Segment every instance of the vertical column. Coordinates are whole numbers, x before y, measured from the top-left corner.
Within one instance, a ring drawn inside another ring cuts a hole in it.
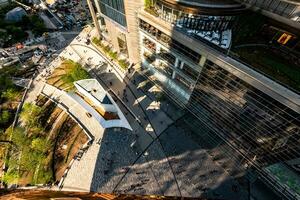
[[[159,43],[155,41],[156,46],[155,44],[156,47],[156,52],[155,50],[156,55],[159,55],[160,51],[160,47],[161,48]],[[156,58],[155,61],[155,65],[158,66],[159,64],[159,59]]]
[[[184,63],[185,62],[181,62],[180,66],[178,67],[181,69],[183,69]]]
[[[179,59],[176,57],[174,66],[175,66],[176,69],[178,66]]]
[[[97,19],[100,19],[98,20],[97,20],[99,24],[100,30],[103,28],[102,25],[101,18],[100,20],[101,14],[101,10],[99,4],[99,0],[94,0],[94,3],[96,7],[98,14],[98,16],[96,13]]]
[[[203,67],[205,63],[206,59],[206,57],[202,55],[200,60],[199,63],[200,66]]]
[[[173,69],[172,78],[173,79],[175,79],[176,75],[176,73]]]
[[[87,3],[92,17],[94,25],[95,25],[98,35],[99,39],[101,37],[101,33],[99,24],[97,18],[97,16],[96,16],[94,8],[92,4],[91,0],[87,0]]]

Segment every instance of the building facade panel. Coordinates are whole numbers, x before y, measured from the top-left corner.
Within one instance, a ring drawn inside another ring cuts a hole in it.
[[[101,13],[113,20],[122,26],[126,27],[127,26],[125,13],[124,2],[123,0],[100,0],[99,3],[101,11]]]

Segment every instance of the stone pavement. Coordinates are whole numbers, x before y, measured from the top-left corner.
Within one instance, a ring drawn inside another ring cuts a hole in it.
[[[69,109],[97,138],[92,145],[79,161],[74,162],[65,180],[63,190],[72,190],[142,194],[156,194],[199,197],[202,193],[215,198],[242,199],[246,196],[245,191],[241,189],[237,192],[232,192],[232,185],[237,184],[230,175],[209,153],[209,149],[195,141],[194,136],[189,130],[176,122],[186,118],[181,110],[177,110],[170,102],[166,101],[162,103],[156,101],[156,88],[151,85],[149,89],[143,86],[138,89],[138,85],[148,85],[146,80],[133,70],[127,74],[126,78],[122,79],[112,66],[103,63],[107,62],[92,45],[86,45],[84,41],[89,31],[84,31],[59,55],[81,63],[86,63],[91,75],[98,79],[104,88],[113,90],[112,97],[116,94],[119,98],[115,97],[117,103],[132,127],[134,131],[111,129],[104,130],[96,126],[97,122],[87,118],[83,110],[72,102],[68,97],[52,88],[39,83],[39,87],[35,87],[32,99],[42,90],[49,95],[66,104]],[[135,116],[139,118],[138,122]]]
[[[156,102],[154,94],[150,94],[151,90],[147,93],[145,90],[137,89],[137,85],[146,80],[133,73],[128,75],[129,80],[134,75],[135,84],[125,78],[122,82],[117,78],[112,67],[108,65],[103,66],[100,68],[95,68],[91,65],[93,74],[98,78],[99,82],[111,89],[122,99],[122,103],[119,102],[119,106],[125,114],[127,109],[123,105],[123,102],[139,118],[142,124],[138,124],[134,118],[128,114],[128,120],[135,131],[134,134],[138,135],[136,152],[140,153],[146,150],[142,156],[131,166],[128,172],[117,185],[114,181],[110,181],[118,187],[108,189],[103,185],[96,190],[99,192],[113,192],[140,194],[158,194],[182,196],[198,196],[209,191],[212,191],[209,195],[213,197],[228,197],[236,199],[246,199],[247,195],[244,190],[234,193],[232,191],[232,186],[235,182],[225,170],[213,160],[206,150],[193,141],[184,131],[173,126],[174,120],[171,119],[172,113],[172,107],[167,114],[160,108],[161,104]],[[159,140],[154,140],[162,133],[163,133]],[[181,117],[176,113],[176,119]],[[169,133],[165,130],[171,130]],[[117,180],[113,178],[110,180]]]
[[[64,181],[62,190],[67,191],[81,191],[88,192],[90,191],[90,187],[92,183],[93,173],[93,172],[98,169],[95,169],[97,157],[100,147],[99,145],[91,145],[88,150],[83,155],[79,161],[75,160],[70,169]]]

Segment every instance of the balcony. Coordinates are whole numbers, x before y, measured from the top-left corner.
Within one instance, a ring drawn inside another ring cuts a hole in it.
[[[158,17],[163,20],[177,27],[182,28],[192,28],[198,31],[222,31],[230,29],[233,25],[234,20],[238,14],[245,10],[245,6],[241,4],[234,1],[229,0],[223,1],[211,1],[201,0],[190,2],[192,1],[183,1],[179,3],[177,1],[169,0],[158,0],[152,3],[147,1],[147,2],[144,10],[153,16]]]
[[[144,38],[143,41],[143,46],[144,46],[150,51],[153,53],[157,52],[156,51],[156,44],[148,39],[146,38]]]
[[[167,47],[171,48],[178,53],[187,57],[194,63],[197,55],[190,51],[184,51],[183,48],[187,48],[174,39],[179,38],[181,34],[198,41],[208,48],[202,48],[204,52],[211,47],[214,51],[226,57],[228,56],[237,61],[256,71],[299,94],[300,88],[300,44],[299,33],[294,29],[254,12],[249,11],[237,19],[236,24],[232,31],[232,35],[229,37],[231,41],[221,38],[221,45],[216,45],[217,41],[213,39],[218,32],[198,32],[193,29],[179,28],[159,18],[155,18],[147,13],[141,13],[142,19],[148,19],[154,22],[153,26],[141,20],[140,24],[140,28]],[[285,33],[291,38],[284,44],[280,43],[280,39]],[[165,33],[156,28],[156,23],[158,27],[162,27],[169,31]],[[209,41],[206,37],[211,38]],[[169,36],[171,33],[172,37]]]

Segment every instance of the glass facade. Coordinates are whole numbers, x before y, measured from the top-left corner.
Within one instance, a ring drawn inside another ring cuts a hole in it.
[[[269,176],[264,170],[269,166],[280,163],[286,164],[295,159],[300,159],[300,113],[291,109],[271,96],[265,94],[263,88],[257,89],[254,83],[244,81],[244,76],[240,78],[235,75],[235,68],[231,68],[229,71],[207,59],[202,59],[200,54],[192,50],[187,46],[175,40],[158,29],[155,25],[155,21],[150,24],[140,19],[139,24],[142,39],[145,37],[152,40],[152,42],[145,40],[143,46],[151,52],[148,56],[153,58],[150,68],[145,65],[141,65],[146,72],[145,75],[164,91],[170,99],[174,100],[180,106],[187,109],[191,116],[196,116],[198,120],[194,120],[189,123],[194,124],[200,123],[198,128],[199,132],[199,137],[202,137],[200,129],[205,129],[209,130],[207,136],[213,140],[216,138],[222,139],[228,149],[230,156],[236,155],[236,160],[235,167],[240,168],[252,166],[251,163],[259,171],[266,181],[272,180],[271,184],[275,190],[280,190],[284,188],[274,178]],[[174,28],[177,32],[180,20],[184,17],[179,20],[177,15],[182,16],[182,12],[162,6],[160,17],[174,25]],[[193,32],[188,32],[188,28],[194,29],[196,27],[190,24],[199,23],[190,16],[190,19],[184,19],[183,23],[188,23],[183,27],[179,27],[184,34],[207,44],[203,39]],[[225,49],[218,48],[210,43],[209,45],[223,54],[227,53]],[[160,48],[159,52],[153,50],[156,40],[156,49]],[[203,68],[198,65],[201,58],[201,66],[204,62]],[[205,139],[202,143],[209,143]],[[289,193],[284,190],[283,193]]]
[[[249,160],[255,161],[261,167],[268,166],[275,163],[291,160],[300,157],[300,146],[298,145],[300,140],[300,114],[295,112],[261,91],[252,86],[221,67],[208,60],[206,61],[205,65],[200,74],[186,63],[180,66],[181,60],[178,59],[177,67],[175,67],[175,58],[172,54],[175,46],[175,52],[180,52],[190,61],[194,61],[193,57],[187,55],[185,49],[190,49],[170,38],[163,36],[167,39],[170,50],[160,49],[158,56],[154,53],[150,53],[151,57],[156,57],[167,64],[160,64],[161,68],[155,66],[154,62],[155,58],[152,61],[154,67],[175,83],[178,87],[190,90],[192,93],[187,106],[190,111],[206,124],[208,125],[211,130],[231,143]],[[148,32],[152,36],[163,44],[165,40],[161,40],[162,33],[158,36],[159,31],[150,25],[143,22],[141,28]],[[143,45],[149,50],[156,45],[145,38]],[[192,92],[193,83],[187,80],[183,75],[187,76],[190,80],[194,80],[196,84]],[[173,95],[177,95],[175,90],[167,91]],[[175,77],[171,75],[176,68]],[[176,101],[183,106],[186,106],[178,100]],[[153,48],[151,52],[155,52]]]
[[[227,140],[249,159],[253,161],[260,166],[267,166],[275,163],[289,160],[300,157],[300,114],[295,112],[269,96],[263,92],[255,88],[226,70],[211,62],[207,61],[201,73],[189,102],[188,108],[192,112],[201,120],[210,127],[213,132]]]
[[[103,14],[116,22],[121,25],[125,27],[126,27],[126,21],[124,4],[123,0],[100,0],[99,3],[102,14]]]

